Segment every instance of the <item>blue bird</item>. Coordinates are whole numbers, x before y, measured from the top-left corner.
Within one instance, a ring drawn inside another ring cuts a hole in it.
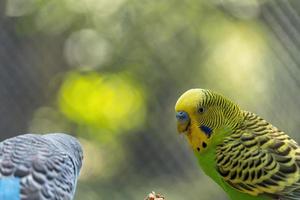
[[[82,165],[83,153],[80,143],[74,137],[60,133],[53,133],[44,135],[28,134],[22,135],[5,140],[0,143],[0,200],[72,200],[75,192],[77,179]]]

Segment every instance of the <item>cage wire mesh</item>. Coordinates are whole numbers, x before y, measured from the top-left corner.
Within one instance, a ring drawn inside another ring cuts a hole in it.
[[[201,172],[185,140],[176,134],[173,108],[177,98],[184,90],[197,87],[214,89],[233,99],[245,109],[257,113],[299,141],[300,137],[298,133],[300,122],[299,112],[300,98],[299,94],[300,78],[300,36],[300,3],[296,1],[250,1],[216,0],[211,2],[191,0],[183,2],[178,0],[166,1],[141,1],[131,0],[95,1],[91,0],[79,1],[68,0],[38,1],[0,0],[0,121],[1,139],[28,132],[42,133],[49,132],[68,132],[80,138],[85,150],[85,162],[75,199],[89,200],[100,199],[142,199],[152,190],[162,193],[169,200],[184,199],[227,199],[226,195],[210,180]]]

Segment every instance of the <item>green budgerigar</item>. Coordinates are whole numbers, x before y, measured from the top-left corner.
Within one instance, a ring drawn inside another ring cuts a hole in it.
[[[196,156],[203,171],[219,185],[220,185],[232,200],[269,200],[273,199],[288,200],[300,200],[300,146],[291,138],[285,133],[257,115],[248,111],[243,110],[235,103],[221,95],[212,91],[203,89],[191,89],[184,93],[178,100],[175,107],[177,122],[177,128],[180,133],[185,134]]]

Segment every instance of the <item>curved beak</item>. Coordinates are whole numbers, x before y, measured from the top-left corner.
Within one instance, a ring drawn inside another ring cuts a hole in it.
[[[177,129],[179,133],[186,133],[188,130],[190,123],[190,119],[188,113],[183,111],[179,111],[176,113],[177,125]]]

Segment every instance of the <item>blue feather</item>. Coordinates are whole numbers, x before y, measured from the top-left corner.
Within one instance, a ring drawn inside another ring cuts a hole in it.
[[[20,200],[20,182],[19,178],[12,177],[2,178],[4,177],[0,178],[0,199],[2,200],[6,199],[13,200]]]

